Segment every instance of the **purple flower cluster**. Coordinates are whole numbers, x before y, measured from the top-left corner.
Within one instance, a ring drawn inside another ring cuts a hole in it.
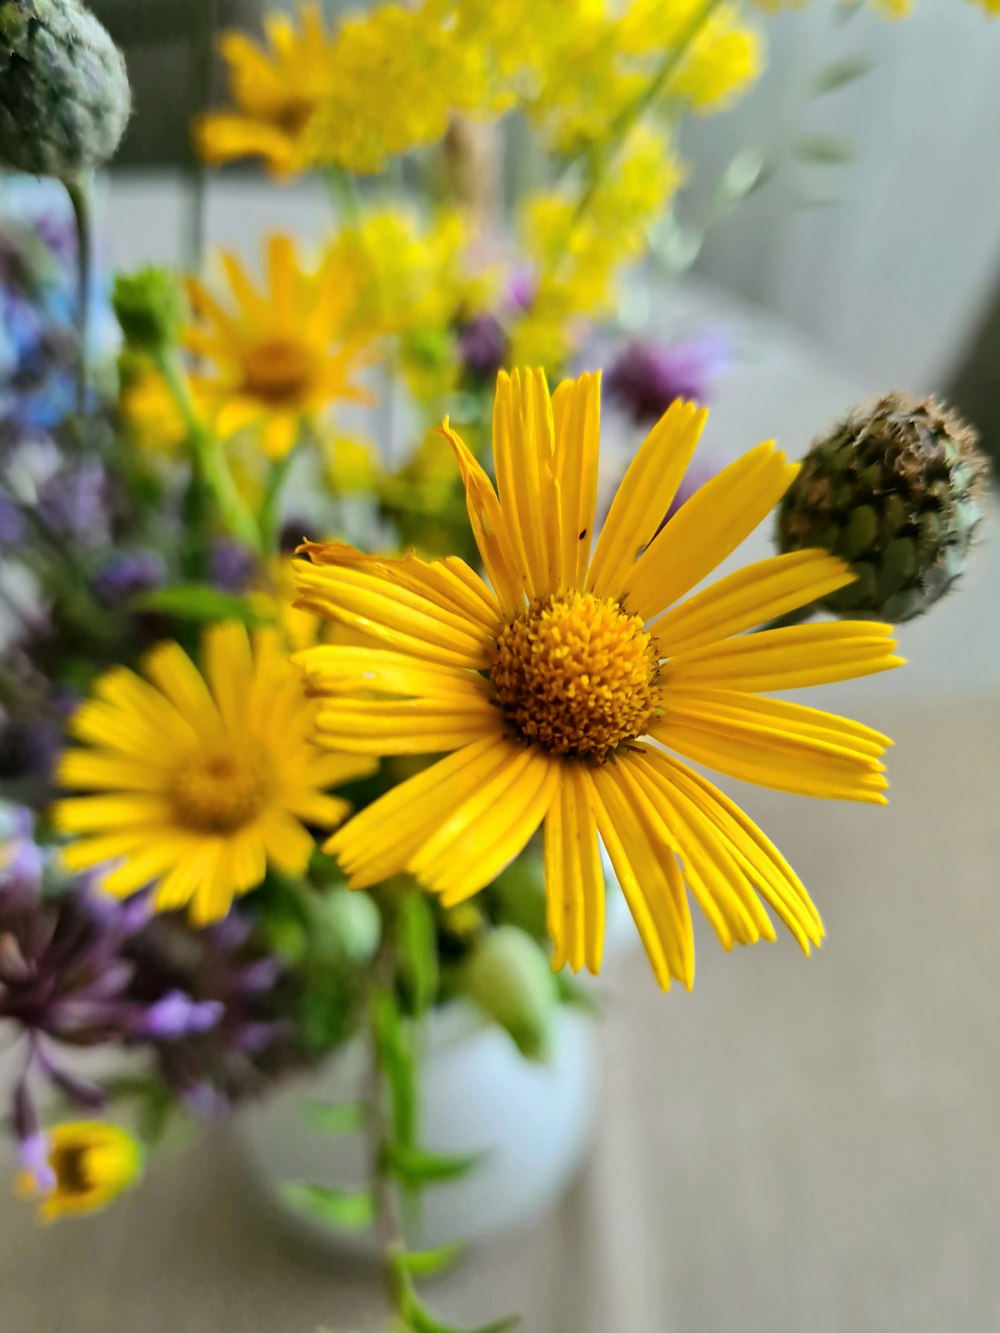
[[[667,344],[635,341],[625,346],[615,358],[608,371],[605,382],[609,397],[639,426],[654,425],[676,399],[692,400],[702,404],[708,401],[713,381],[728,365],[730,357],[729,341],[723,334],[715,333],[698,339]]]
[[[16,808],[5,815],[7,828],[0,846],[0,1021],[21,1037],[25,1056],[13,1095],[13,1117],[24,1163],[30,1170],[38,1166],[40,1123],[35,1097],[37,1085],[47,1083],[76,1105],[94,1111],[106,1100],[103,1087],[70,1068],[69,1053],[110,1044],[121,1046],[153,1045],[157,1050],[190,1037],[203,1037],[222,1022],[225,1008],[221,1001],[199,999],[177,985],[168,985],[151,994],[138,994],[135,962],[129,956],[129,946],[148,930],[152,913],[142,895],[122,905],[97,893],[87,877],[54,887],[46,853],[33,840],[28,812]]]

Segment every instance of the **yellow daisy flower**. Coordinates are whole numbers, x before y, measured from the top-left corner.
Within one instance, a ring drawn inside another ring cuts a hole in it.
[[[332,827],[348,813],[347,803],[326,793],[328,788],[374,771],[373,759],[324,753],[312,744],[313,705],[303,696],[300,675],[288,661],[276,630],[260,630],[252,640],[240,624],[210,626],[203,639],[205,678],[177,643],[160,644],[144,661],[145,679],[122,667],[104,674],[70,723],[70,733],[85,745],[63,753],[58,774],[65,788],[94,794],[63,799],[53,808],[56,829],[73,840],[63,850],[65,865],[73,872],[108,866],[102,888],[118,898],[155,883],[155,906],[163,912],[190,904],[191,920],[200,925],[226,916],[234,897],[258,887],[269,866],[289,876],[304,872],[315,844],[304,824]]]
[[[16,1178],[15,1189],[22,1198],[40,1200],[39,1214],[41,1221],[50,1222],[68,1216],[85,1214],[100,1210],[135,1183],[141,1171],[143,1154],[140,1144],[127,1132],[116,1126],[101,1122],[86,1121],[60,1124],[48,1132],[48,1160],[55,1177],[55,1186],[50,1190],[42,1189],[32,1173],[23,1170]]]
[[[357,889],[406,870],[452,907],[482,889],[520,852],[544,820],[549,923],[556,967],[600,969],[606,903],[597,834],[606,846],[660,984],[694,981],[690,890],[726,948],[775,936],[766,902],[807,952],[824,937],[820,918],[798,878],[764,835],[723,793],[667,750],[734,777],[799,794],[884,803],[883,735],[853,722],[761,695],[895,667],[891,627],[867,622],[819,624],[743,633],[852,581],[844,563],[819,550],[772,557],[691,593],[772,510],[798,471],[770,442],[759,446],[711,480],[661,529],[707,417],[692,404],[673,405],[634,456],[592,554],[599,442],[600,378],[586,375],[550,394],[541,371],[499,376],[492,434],[497,491],[461,439],[444,423],[466,486],[470,520],[492,588],[461,560],[383,559],[335,545],[310,546],[297,571],[302,605],[381,640],[381,651],[322,645],[300,654],[310,692],[319,697],[318,740],[360,754],[450,754],[368,806],[327,843]]]
[[[259,290],[235,255],[223,253],[221,257],[233,298],[229,306],[219,303],[198,279],[189,280],[189,294],[199,323],[186,334],[189,348],[213,367],[204,375],[191,377],[194,390],[201,400],[218,409],[215,429],[223,440],[248,426],[263,426],[265,451],[271,459],[283,457],[296,442],[302,422],[337,400],[367,402],[370,396],[353,383],[354,374],[372,359],[373,333],[369,330],[345,332],[355,294],[355,277],[343,260],[329,255],[314,274],[303,270],[289,236],[277,235],[269,240],[267,287]]]
[[[306,136],[318,107],[331,92],[330,63],[334,40],[327,34],[320,3],[302,5],[299,28],[287,14],[269,14],[264,22],[271,49],[264,49],[239,30],[224,33],[220,51],[229,67],[230,89],[236,109],[207,113],[196,120],[194,130],[195,145],[202,159],[213,165],[251,156],[260,157],[275,176],[286,176],[307,167]]]

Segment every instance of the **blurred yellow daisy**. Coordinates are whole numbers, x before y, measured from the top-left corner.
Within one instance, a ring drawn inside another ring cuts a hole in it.
[[[320,3],[308,3],[301,7],[299,28],[287,14],[273,13],[264,18],[270,49],[263,48],[241,31],[229,31],[222,36],[221,52],[229,68],[230,91],[236,108],[207,113],[196,120],[194,130],[195,145],[202,159],[214,165],[249,156],[261,158],[274,175],[286,176],[306,167],[306,135],[318,107],[330,93],[332,80],[330,66],[333,41],[327,33]]]
[[[345,332],[355,292],[355,280],[349,265],[335,256],[327,255],[316,272],[307,272],[301,265],[289,236],[277,235],[269,240],[267,284],[259,290],[235,255],[223,253],[221,257],[233,300],[228,305],[220,304],[197,278],[189,281],[189,292],[198,323],[187,334],[188,347],[210,365],[205,374],[191,377],[194,390],[200,399],[219,412],[214,427],[223,440],[245,427],[262,426],[265,452],[272,458],[284,457],[296,442],[303,422],[336,401],[368,402],[370,396],[353,383],[354,374],[372,359],[374,333],[370,330]]]
[[[461,560],[380,559],[338,545],[308,546],[297,571],[302,606],[382,640],[380,650],[321,645],[300,654],[310,692],[322,700],[316,722],[321,743],[360,754],[449,754],[370,805],[328,841],[356,889],[409,871],[451,907],[488,885],[544,822],[549,924],[556,966],[600,968],[606,903],[597,835],[605,844],[660,984],[694,981],[690,890],[726,948],[774,936],[768,904],[807,951],[824,937],[820,918],[798,878],[764,835],[723,793],[667,750],[737,778],[799,794],[885,803],[882,755],[890,741],[867,727],[794,704],[762,697],[763,692],[844,679],[896,666],[890,626],[865,622],[820,624],[743,633],[852,581],[848,567],[824,552],[810,550],[763,560],[690,594],[767,515],[798,472],[770,442],[756,447],[709,482],[662,527],[707,417],[692,404],[673,405],[635,455],[592,553],[599,440],[600,380],[592,375],[561,385],[552,398],[540,371],[499,376],[492,432],[497,490],[459,437],[444,424],[464,478],[470,519],[491,587]]]
[[[93,1121],[62,1123],[48,1132],[48,1163],[54,1177],[52,1188],[44,1188],[31,1172],[23,1171],[16,1177],[15,1188],[20,1197],[40,1200],[39,1215],[42,1221],[49,1222],[68,1216],[85,1214],[100,1210],[136,1182],[142,1167],[143,1153],[140,1144],[129,1134],[115,1125]]]
[[[374,759],[325,753],[312,744],[313,707],[303,695],[300,676],[288,660],[276,630],[259,630],[252,639],[240,624],[210,626],[203,639],[204,677],[177,643],[160,644],[144,661],[145,679],[122,667],[104,674],[70,723],[71,734],[85,745],[64,752],[58,774],[64,788],[95,794],[65,798],[55,805],[53,818],[58,831],[72,839],[63,850],[65,865],[74,872],[104,867],[103,889],[121,898],[155,883],[155,907],[163,912],[190,905],[191,920],[200,925],[226,916],[234,897],[260,886],[269,865],[287,876],[304,872],[315,845],[306,824],[330,828],[347,814],[347,803],[326,793],[330,787],[374,771]]]

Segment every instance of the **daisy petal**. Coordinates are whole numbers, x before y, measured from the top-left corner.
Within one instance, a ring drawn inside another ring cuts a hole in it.
[[[883,793],[888,786],[880,759],[890,739],[857,723],[799,705],[732,692],[706,691],[688,696],[670,694],[665,715],[650,728],[650,734],[661,743],[712,769],[761,785],[804,795],[886,804]]]
[[[769,441],[750,451],[700,488],[660,531],[626,577],[621,587],[627,606],[645,619],[652,619],[703,580],[760,524],[787,490],[799,470],[798,464],[788,464],[784,454]]]
[[[588,588],[599,596],[619,596],[640,551],[652,541],[678,490],[707,420],[707,411],[691,403],[676,401],[668,410],[643,443],[631,463],[613,501],[598,542],[588,578]]]
[[[554,945],[552,967],[556,972],[567,964],[576,973],[586,966],[594,975],[600,971],[604,941],[606,892],[590,786],[578,765],[563,765],[558,794],[553,801],[545,822],[545,863],[548,929]]]
[[[609,855],[657,979],[663,989],[669,989],[671,978],[677,978],[690,990],[694,979],[694,941],[689,907],[673,844],[665,841],[660,828],[645,820],[631,803],[629,786],[618,771],[627,758],[619,765],[608,765],[587,771],[594,790],[594,808],[599,832]]]
[[[561,547],[558,555],[557,576],[558,590],[578,589],[584,586],[593,543],[598,475],[601,377],[599,373],[584,375],[574,381],[566,381],[559,385],[552,397],[555,437],[553,473],[557,483],[560,520]]]
[[[762,560],[723,578],[666,613],[654,625],[654,638],[663,657],[670,658],[731,637],[807,604],[854,581],[855,576],[844,562],[822,551],[805,550]]]
[[[757,693],[784,690],[834,682],[895,668],[905,661],[894,654],[893,626],[865,621],[833,621],[763,631],[686,652],[672,658],[660,671],[663,687],[726,689]]]

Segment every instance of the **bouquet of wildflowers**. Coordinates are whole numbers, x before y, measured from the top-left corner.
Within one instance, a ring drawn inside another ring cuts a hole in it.
[[[381,6],[328,27],[318,2],[268,20],[265,43],[235,31],[222,37],[230,103],[199,118],[193,137],[206,164],[256,158],[276,183],[318,173],[332,192],[331,232],[317,253],[272,235],[258,276],[227,251],[186,277],[155,268],[115,279],[111,307],[91,261],[90,176],[115,153],[131,102],[122,56],[79,0],[0,0],[0,162],[64,185],[75,222],[36,207],[0,223],[0,548],[0,776],[0,1014],[23,1051],[8,1113],[22,1162],[18,1183],[49,1218],[98,1208],[133,1183],[173,1114],[218,1115],[366,1034],[372,1072],[357,1104],[326,1108],[327,1128],[370,1135],[372,1182],[359,1194],[291,1181],[291,1199],[337,1226],[378,1224],[396,1328],[438,1330],[414,1283],[455,1256],[406,1250],[399,1199],[475,1167],[423,1149],[417,1113],[421,1024],[432,1009],[463,996],[508,1032],[526,1059],[544,1059],[556,1005],[582,1001],[574,974],[601,970],[607,894],[602,845],[661,987],[694,983],[692,902],[728,949],[775,937],[776,918],[808,953],[824,939],[819,911],[779,850],[702,769],[801,795],[884,804],[887,736],[772,694],[898,667],[891,623],[923,613],[961,574],[980,518],[984,471],[971,430],[937,403],[892,395],[850,415],[797,465],[769,441],[692,487],[718,341],[613,343],[624,274],[656,258],[688,171],[677,144],[683,119],[728,110],[763,68],[761,15],[734,0],[434,0]],[[639,437],[616,489],[599,477],[602,357],[608,348],[607,396]],[[777,508],[776,554],[696,589]],[[730,204],[765,183],[760,167],[727,175]],[[113,1075],[82,1056],[97,1050],[120,1056]]]

